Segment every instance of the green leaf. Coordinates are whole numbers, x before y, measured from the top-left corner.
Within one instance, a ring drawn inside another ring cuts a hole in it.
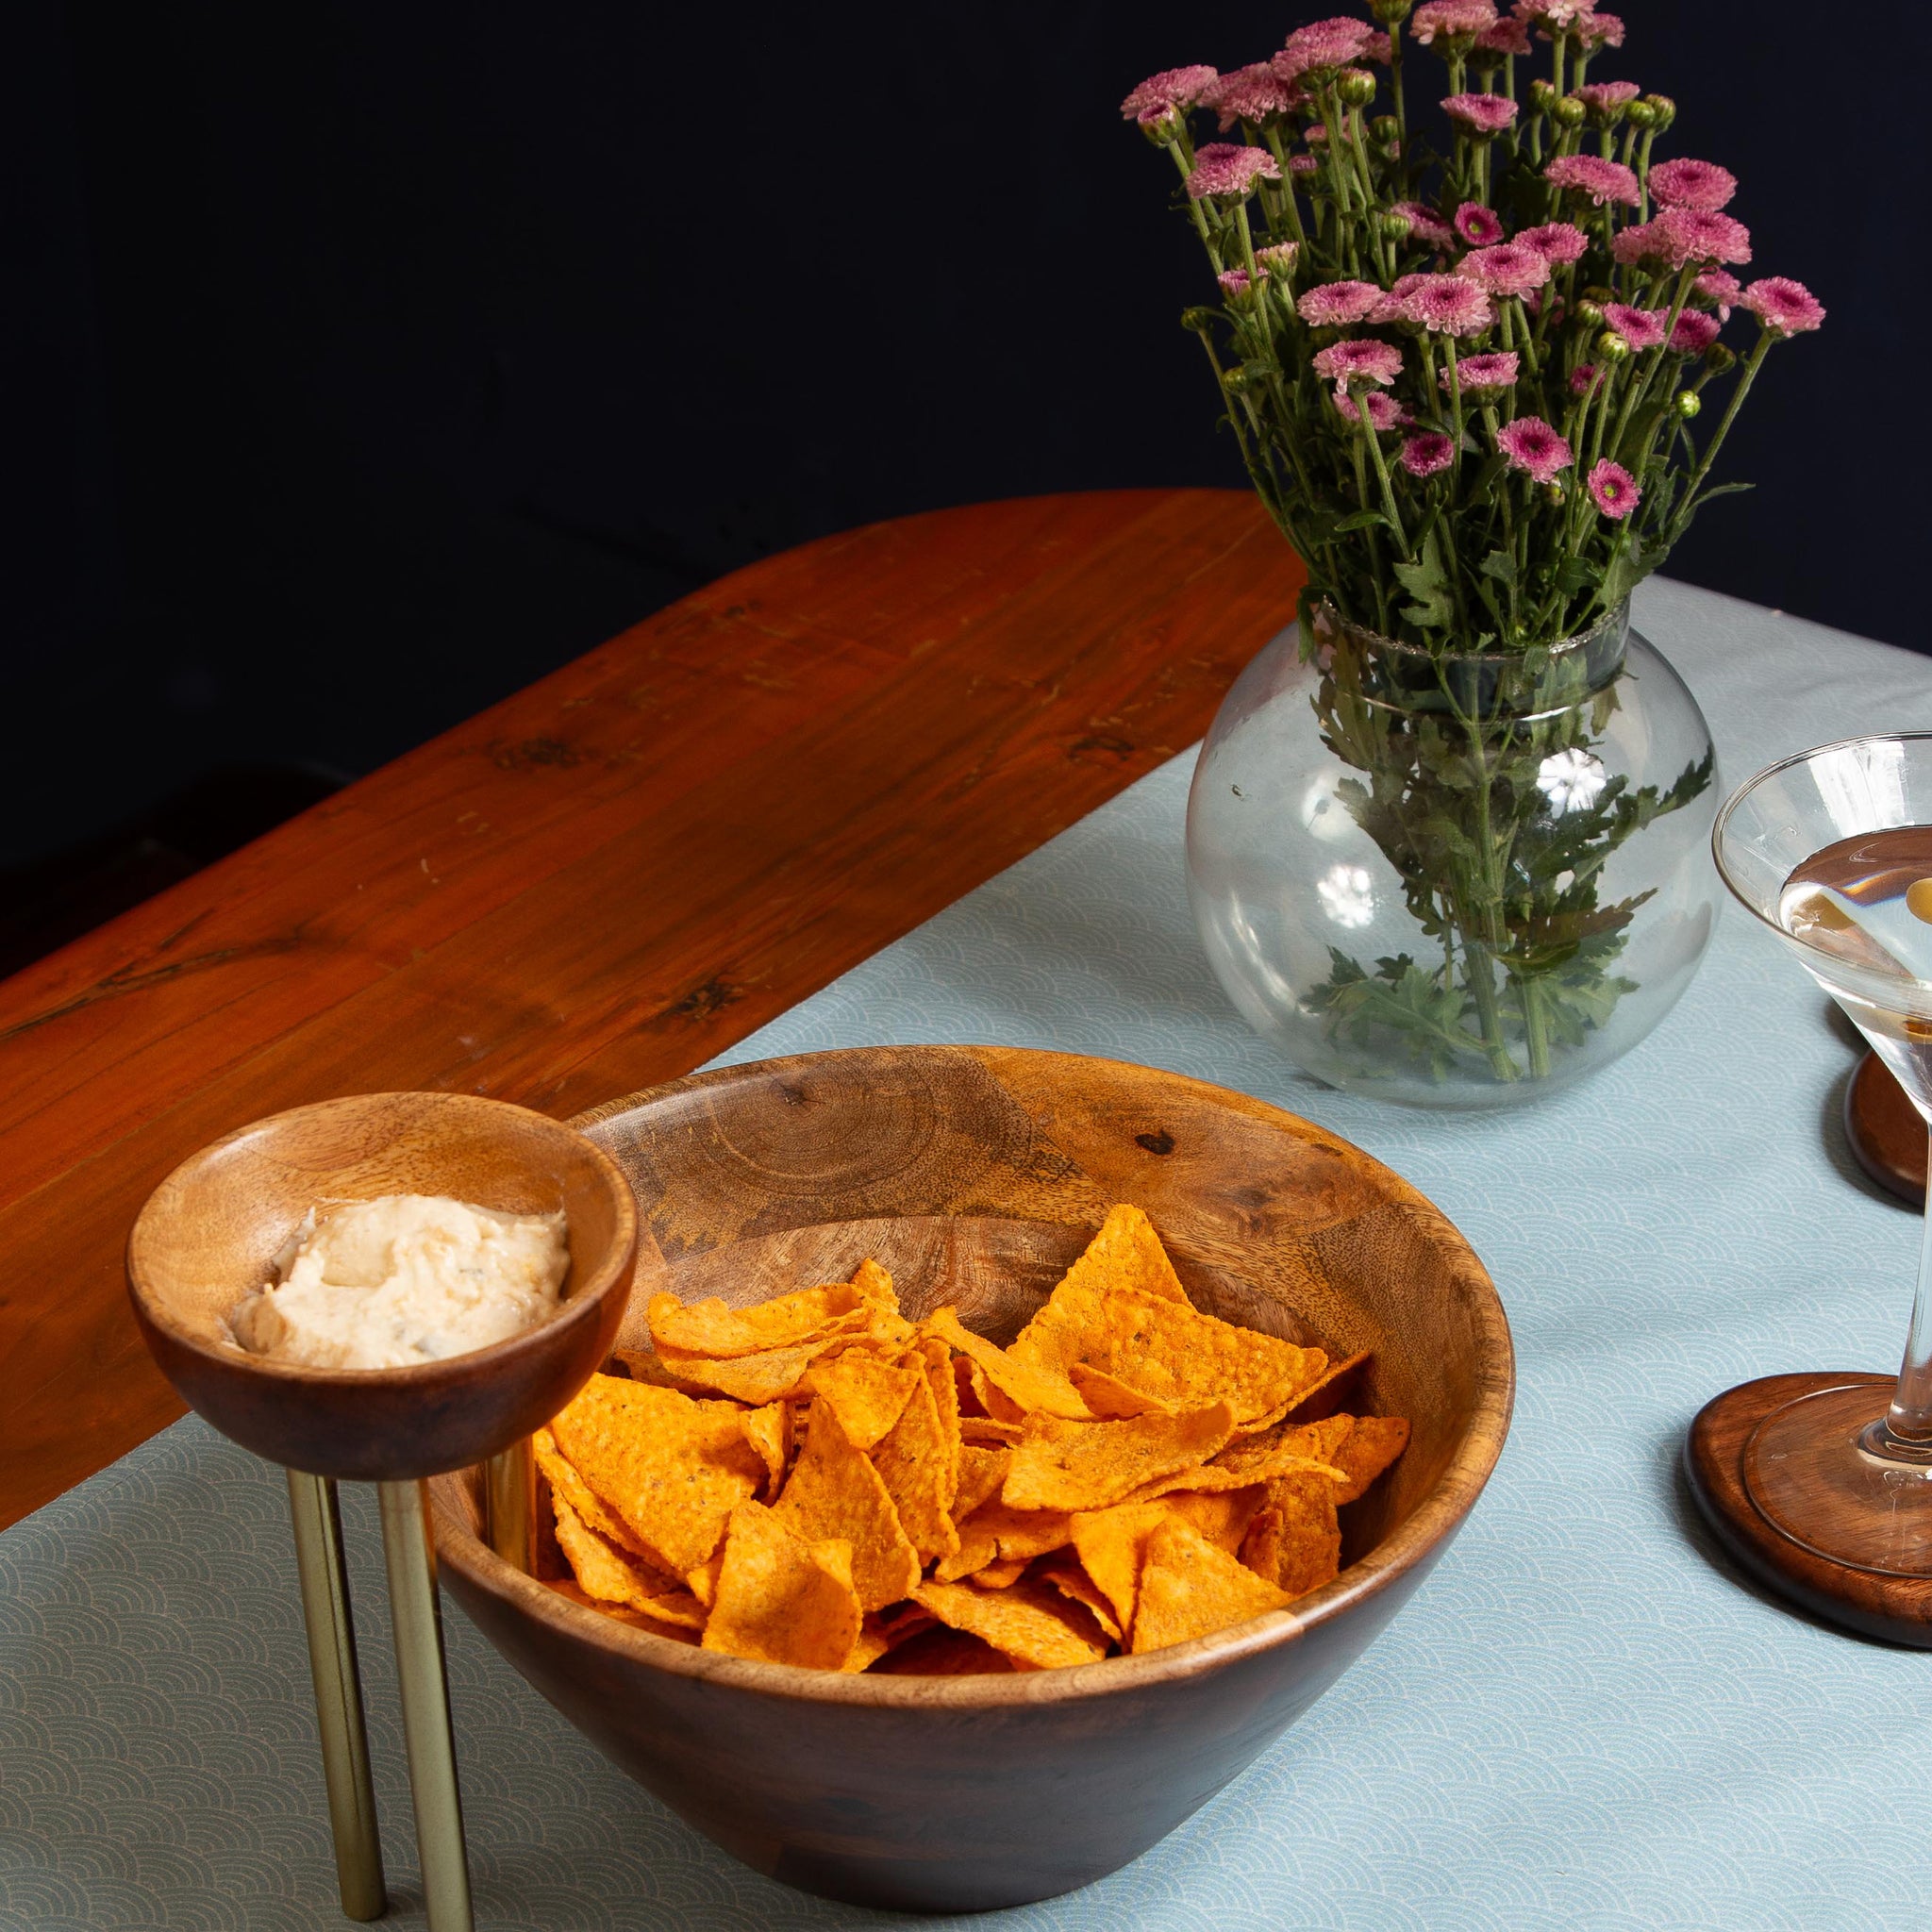
[[[1342,534],[1378,525],[1391,529],[1395,527],[1383,510],[1370,508],[1357,511],[1341,519],[1334,526],[1335,534]]]
[[[1491,551],[1483,559],[1479,568],[1483,575],[1513,587],[1517,582],[1517,571],[1514,557],[1510,552],[1499,548]]]

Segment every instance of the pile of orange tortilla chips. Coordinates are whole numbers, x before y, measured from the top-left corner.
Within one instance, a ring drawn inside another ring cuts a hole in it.
[[[944,1674],[1077,1665],[1174,1644],[1288,1605],[1338,1574],[1338,1514],[1402,1452],[1408,1431],[1402,1419],[1329,1413],[1317,1395],[1361,1359],[1332,1366],[1324,1353],[1216,1319],[1192,1307],[1144,1213],[1120,1206],[1012,1345],[1003,1349],[966,1328],[949,1306],[915,1324],[901,1315],[890,1275],[868,1260],[850,1282],[807,1288],[744,1309],[657,1294],[648,1307],[655,1352],[622,1358],[631,1376],[599,1375],[536,1439],[561,1552],[584,1598],[645,1627],[734,1656],[832,1670]]]

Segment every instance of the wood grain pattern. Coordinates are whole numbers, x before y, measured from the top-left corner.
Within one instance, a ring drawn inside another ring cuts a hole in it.
[[[1760,1378],[1725,1391],[1707,1405],[1694,1420],[1686,1441],[1686,1469],[1693,1497],[1725,1549],[1756,1580],[1821,1619],[1870,1637],[1917,1648],[1932,1648],[1932,1580],[1888,1575],[1834,1562],[1782,1536],[1756,1508],[1746,1489],[1744,1460],[1747,1445],[1760,1423],[1786,1405],[1822,1391],[1854,1387],[1873,1389],[1879,1410],[1894,1377],[1854,1372],[1801,1372]]]
[[[1235,491],[1144,491],[1040,499],[934,513],[828,540],[726,577],[0,987],[0,1352],[15,1394],[0,1422],[0,1524],[9,1522],[117,1457],[180,1412],[137,1340],[121,1287],[123,1242],[142,1199],[181,1158],[242,1122],[330,1094],[410,1088],[470,1090],[563,1114],[696,1066],[1036,846],[1199,736],[1239,668],[1292,612],[1300,568],[1255,502]]]
[[[640,1242],[634,1200],[624,1174],[585,1138],[539,1113],[481,1096],[428,1091],[350,1096],[300,1108],[244,1127],[192,1156],[161,1183],[138,1218],[127,1245],[127,1282],[139,1329],[158,1365],[180,1397],[230,1439],[283,1466],[336,1479],[401,1482],[472,1464],[527,1436],[573,1397],[606,1358],[625,1311]],[[235,1343],[225,1319],[236,1304],[271,1274],[271,1264],[314,1209],[393,1193],[442,1195],[511,1213],[565,1213],[570,1263],[558,1311],[529,1329],[488,1347],[404,1368],[346,1371],[300,1366],[250,1353]]]
[[[1385,1478],[1350,1509],[1342,1574],[1287,1609],[1174,1648],[1074,1669],[961,1678],[856,1675],[757,1663],[677,1643],[607,1616],[508,1566],[482,1543],[474,1473],[433,1482],[443,1580],[517,1669],[619,1765],[738,1857],[800,1888],[889,1908],[959,1911],[1012,1905],[1074,1889],[1138,1856],[1235,1776],[1334,1681],[1393,1616],[1455,1535],[1501,1452],[1514,1389],[1508,1324],[1482,1265],[1439,1211],[1381,1164],[1314,1124],[1230,1091],[1141,1066],[1015,1049],[902,1047],[795,1057],[695,1076],[592,1112],[576,1122],[623,1166],[675,1287],[743,1304],[878,1256],[912,1314],[956,1299],[972,1325],[993,1335],[1024,1320],[1118,1199],[1146,1208],[1194,1299],[1210,1312],[1347,1352],[1375,1350],[1357,1395],[1367,1409],[1410,1416],[1410,1445]]]
[[[1874,1053],[1867,1052],[1847,1086],[1844,1103],[1844,1126],[1852,1151],[1868,1175],[1877,1184],[1912,1206],[1923,1208],[1926,1203],[1928,1151],[1927,1126],[1894,1076]]]

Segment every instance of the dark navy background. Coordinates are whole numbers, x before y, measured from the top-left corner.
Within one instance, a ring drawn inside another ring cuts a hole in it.
[[[1153,68],[1262,58],[1309,11],[1233,0],[1210,10],[1142,0],[783,6],[336,4],[303,9],[15,2],[0,76],[11,298],[0,310],[6,551],[0,862],[10,905],[135,832],[194,861],[341,775],[366,771],[724,570],[844,525],[975,498],[1114,485],[1243,481],[1178,308],[1208,291],[1193,239],[1168,207],[1170,167],[1117,119],[1119,96]],[[1924,608],[1927,157],[1923,136],[1927,14],[1902,0],[1840,9],[1622,0],[1631,44],[1592,70],[1674,94],[1681,119],[1664,149],[1732,166],[1761,272],[1796,275],[1829,307],[1827,328],[1774,355],[1724,466],[1759,488],[1714,506],[1671,567],[1689,579],[1914,648],[1932,648]]]

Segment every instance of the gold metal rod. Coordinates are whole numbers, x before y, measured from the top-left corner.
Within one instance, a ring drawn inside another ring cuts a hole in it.
[[[486,1539],[491,1550],[526,1575],[535,1571],[536,1469],[532,1441],[525,1437],[486,1461],[484,1489]]]
[[[336,1487],[335,1481],[289,1469],[286,1473],[341,1907],[348,1919],[366,1922],[381,1917],[387,1907],[387,1898]]]
[[[462,1818],[449,1707],[433,1543],[428,1531],[426,1489],[418,1481],[377,1484],[404,1723],[406,1746],[429,1932],[474,1932]]]

